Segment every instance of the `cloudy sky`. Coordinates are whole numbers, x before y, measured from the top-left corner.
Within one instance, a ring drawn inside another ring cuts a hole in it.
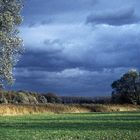
[[[111,94],[111,89],[110,84],[121,76],[125,72],[132,68],[140,69],[140,63],[139,59],[140,51],[140,0],[26,0],[24,4],[25,5],[23,10],[24,22],[20,28],[22,37],[25,45],[25,52],[14,71],[16,80],[15,85],[10,88],[18,90],[19,89],[36,91],[45,93],[51,91],[57,93],[58,95],[93,96],[102,96]]]

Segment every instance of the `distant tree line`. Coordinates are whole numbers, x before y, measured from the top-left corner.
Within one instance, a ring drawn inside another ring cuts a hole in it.
[[[111,99],[110,97],[86,97],[64,96],[58,96],[54,93],[41,94],[33,92],[25,91],[7,91],[1,90],[0,93],[0,103],[9,104],[7,103],[14,104],[45,104],[49,103],[72,104],[94,104],[99,103],[103,104],[106,103],[110,103]]]
[[[82,97],[78,96],[80,97],[76,96],[78,97],[74,96],[63,96],[61,97],[62,103],[67,104],[97,104],[98,103],[103,104],[107,103],[106,104],[111,102],[111,97],[107,96],[108,97]]]

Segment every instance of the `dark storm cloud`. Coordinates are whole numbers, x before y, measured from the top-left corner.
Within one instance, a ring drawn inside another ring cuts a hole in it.
[[[107,70],[101,71],[103,72],[96,71],[92,71],[82,70],[78,68],[70,69],[66,69],[59,72],[58,71],[54,72],[50,71],[42,70],[41,71],[37,69],[36,68],[31,70],[27,68],[17,68],[16,71],[16,78],[17,76],[16,82],[18,83],[16,87],[14,88],[19,89],[24,89],[26,86],[26,90],[39,91],[45,92],[52,91],[57,93],[61,95],[70,95],[85,96],[83,95],[90,96],[97,96],[102,95],[102,93],[107,94],[108,93],[108,89],[110,89],[110,83],[112,82],[112,78],[114,78],[113,74],[109,74],[111,73]],[[105,86],[105,88],[100,88],[103,86]],[[97,92],[99,89],[100,93]],[[82,92],[81,90],[82,88]]]
[[[57,39],[51,40],[45,39],[43,43],[48,49],[35,49],[32,47],[28,47],[25,52],[22,59],[18,64],[16,68],[16,72],[15,74],[17,79],[16,82],[18,83],[15,89],[24,89],[44,92],[53,91],[61,95],[80,95],[95,96],[104,94],[105,95],[109,94],[111,90],[110,85],[113,80],[117,79],[120,75],[126,71],[131,68],[140,68],[139,58],[140,50],[140,32],[131,31],[122,35],[121,35],[116,32],[112,31],[112,33],[105,34],[99,35],[96,43],[91,44],[91,47],[89,47],[85,50],[82,48],[78,50],[78,59],[74,56],[75,48],[70,49],[68,54],[63,53],[69,48],[64,46],[61,40]],[[68,55],[72,53],[74,55]]]
[[[56,16],[65,15],[64,19],[64,21],[67,16],[66,14],[70,14],[74,13],[73,15],[78,12],[82,13],[81,14],[86,11],[92,9],[97,2],[97,0],[68,0],[70,1],[64,0],[30,0],[26,0],[25,3],[25,10],[23,10],[24,19],[24,23],[25,25],[28,24],[29,26],[30,27],[41,24],[48,24],[52,23],[57,20],[58,17]]]
[[[104,70],[105,68],[109,69],[113,69],[121,67],[135,67],[139,68],[140,66],[139,59],[138,59],[140,52],[140,33],[135,33],[135,31],[129,33],[125,33],[124,35],[118,34],[113,32],[106,35],[106,33],[98,38],[96,43],[91,44],[91,46],[83,49],[83,48],[79,49],[75,58],[74,54],[77,50],[74,49],[76,48],[70,48],[72,49],[67,51],[67,43],[65,47],[61,40],[57,39],[53,40],[46,39],[43,43],[48,48],[46,49],[34,49],[31,47],[27,47],[31,49],[26,50],[24,56],[23,54],[22,62],[21,60],[17,66],[17,67],[29,69],[34,69],[42,71],[62,71],[66,69],[79,68],[84,70],[93,71],[97,70],[100,71]],[[102,40],[102,42],[99,41]],[[114,37],[115,34],[115,39]],[[81,59],[76,59],[79,58]]]
[[[35,18],[31,20],[29,18],[28,22],[28,26],[29,28],[33,27],[37,26],[36,27],[40,25],[44,25],[48,24],[48,25],[52,23],[53,23],[53,18],[49,18],[45,17],[46,18],[41,18],[39,22],[36,18],[35,16]]]
[[[110,57],[108,53],[104,54],[104,51],[100,52],[101,58],[95,57],[92,63],[84,57],[82,62],[70,61],[65,58],[59,54],[61,52],[54,52],[48,53],[44,51],[35,51],[31,50],[23,56],[23,60],[17,66],[15,76],[16,74],[16,83],[18,83],[15,89],[22,89],[45,92],[53,91],[61,95],[74,95],[81,96],[79,95],[93,96],[108,95],[110,90],[111,90],[110,85],[112,81],[116,79],[124,72],[128,69],[135,66],[140,68],[140,65],[138,57],[140,52],[135,45],[133,50],[131,47],[126,48],[129,49],[126,51],[122,49],[119,53],[110,52]],[[122,68],[123,69],[116,73],[116,69]]]
[[[41,51],[32,50],[34,51],[29,50],[27,51],[26,51],[24,55],[22,57],[23,61],[20,61],[18,65],[16,66],[18,67],[30,69],[45,70],[52,71],[56,71],[64,69],[65,65],[65,61],[60,57],[62,56],[59,56],[59,52],[57,51],[53,52]]]
[[[94,31],[96,35],[95,41],[91,34],[90,37],[92,41],[89,46],[76,46],[75,44],[71,47],[69,47],[71,44],[65,42],[65,40],[57,39],[44,39],[41,45],[44,47],[39,46],[35,48],[32,46],[28,46],[23,56],[21,61],[17,65],[15,74],[17,81],[16,79],[15,89],[24,89],[45,92],[52,91],[57,93],[61,95],[85,95],[89,96],[106,95],[111,93],[110,85],[112,81],[117,79],[120,75],[126,71],[131,68],[140,68],[139,58],[140,50],[140,36],[139,27],[140,26],[136,25],[131,27],[128,26],[124,28],[118,26],[119,30],[114,27],[108,29],[102,27],[100,32],[99,29]],[[87,44],[86,37],[85,40],[81,40],[83,44]],[[31,43],[32,45],[36,45],[36,43]]]
[[[110,85],[112,81],[117,79],[125,72],[131,68],[135,68],[140,69],[139,57],[140,51],[140,35],[139,16],[140,18],[139,9],[139,1],[137,0],[88,0],[26,0],[23,14],[24,16],[24,24],[21,28],[23,37],[25,44],[25,52],[21,60],[17,65],[14,73],[15,73],[16,82],[13,89],[20,89],[31,90],[41,92],[46,92],[50,91],[55,92],[61,95],[98,96],[105,95],[110,95],[111,91]],[[90,26],[84,22],[87,20],[87,22],[98,26]]]
[[[74,60],[70,60],[65,57],[58,51],[49,52],[40,50],[41,51],[31,50],[27,50],[23,56],[22,57],[23,61],[19,61],[18,66],[17,64],[16,68],[25,68],[29,70],[33,70],[44,71],[58,72],[62,71],[66,69],[76,68],[78,67],[84,69],[99,69],[94,63],[90,66],[88,62],[87,63],[84,57],[83,60],[85,62],[80,62],[73,59]]]
[[[107,11],[95,12],[95,13],[88,16],[87,19],[87,23],[92,23],[93,25],[100,24],[106,24],[115,26],[119,26],[128,24],[132,24],[140,22],[140,17],[135,14],[135,9],[133,8],[124,8],[126,9],[114,10]]]
[[[24,12],[24,15],[29,15],[27,16],[33,15],[37,16],[38,15],[49,15],[60,14],[64,14],[64,12],[69,12],[85,10],[85,9],[89,8],[91,9],[97,2],[97,0],[69,0],[70,1],[64,0],[58,0],[60,1],[56,0],[27,0],[26,2],[25,0],[26,11],[22,11]]]

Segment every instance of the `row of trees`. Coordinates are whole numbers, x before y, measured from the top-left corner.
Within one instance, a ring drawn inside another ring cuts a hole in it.
[[[78,97],[74,96],[62,96],[61,99],[62,103],[67,104],[100,104],[98,103],[103,104],[107,104],[111,102],[111,98],[109,97],[84,97],[76,96]]]
[[[42,104],[53,103],[70,104],[89,104],[106,103],[110,103],[110,97],[82,97],[62,96],[58,96],[55,94],[50,92],[46,94],[41,94],[33,92],[25,91],[7,91],[1,90],[0,93],[0,103],[9,104],[7,103],[14,104]]]

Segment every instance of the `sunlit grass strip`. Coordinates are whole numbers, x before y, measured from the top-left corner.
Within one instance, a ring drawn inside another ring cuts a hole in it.
[[[37,105],[20,105],[6,104],[8,105],[1,104],[0,107],[0,115],[11,115],[9,116],[16,115],[33,114],[49,112],[47,113],[77,113],[94,112],[112,112],[129,111],[138,111],[140,110],[140,106],[130,105],[115,105],[109,104],[111,105],[92,104],[73,104],[69,105],[59,104],[55,104]]]

